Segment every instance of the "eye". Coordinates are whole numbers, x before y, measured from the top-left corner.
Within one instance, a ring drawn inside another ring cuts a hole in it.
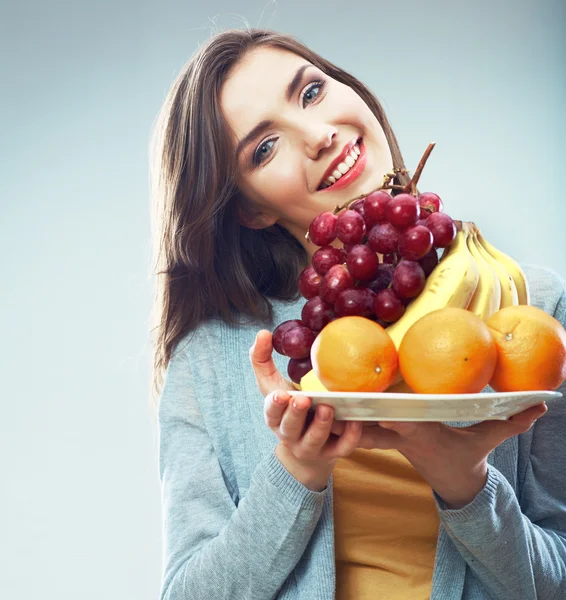
[[[303,107],[307,104],[311,104],[319,95],[324,85],[323,81],[316,81],[309,84],[305,89],[301,96]]]
[[[273,146],[275,142],[275,139],[271,139],[263,142],[258,146],[253,155],[253,162],[254,166],[260,165],[263,161],[267,159],[271,153]]]

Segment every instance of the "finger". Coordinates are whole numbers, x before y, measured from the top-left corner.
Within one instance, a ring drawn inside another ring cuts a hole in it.
[[[340,436],[343,432],[345,427],[346,421],[337,421],[335,420],[332,425],[331,433]],[[362,428],[370,428],[377,427],[378,423],[374,421],[362,421]]]
[[[264,402],[264,416],[267,426],[274,430],[278,430],[280,426],[282,419],[291,399],[291,395],[285,390],[277,390],[267,395]]]
[[[544,415],[547,411],[547,407],[545,403],[541,403],[516,414],[504,421],[484,421],[466,428],[469,432],[479,434],[484,438],[486,446],[493,448],[509,438],[527,431],[533,426],[537,419]]]
[[[344,457],[348,456],[358,447],[358,443],[361,437],[362,431],[362,424],[358,421],[347,421],[345,427],[344,431],[340,437],[329,445],[328,449],[328,453],[335,457]]]
[[[318,455],[330,436],[334,415],[334,411],[332,407],[324,405],[318,405],[314,412],[314,418],[304,434],[300,443],[301,447],[295,453],[298,458],[306,458]]]
[[[375,426],[362,428],[362,434],[357,447],[369,449],[389,449],[398,448],[402,445],[403,439],[398,432],[386,429],[376,424]]]
[[[388,430],[394,432],[403,437],[412,437],[417,431],[417,423],[413,422],[406,422],[384,421],[380,421],[379,426],[383,429]]]
[[[345,421],[338,421],[334,420],[332,423],[331,429],[331,433],[336,434],[334,435],[340,436],[344,431],[346,423]]]
[[[304,429],[307,413],[311,405],[311,399],[303,395],[299,394],[293,396],[288,409],[283,415],[279,429],[279,438],[285,441],[296,442],[302,437]]]
[[[291,382],[282,375],[278,370],[272,356],[273,352],[272,335],[270,331],[266,330],[260,330],[257,334],[254,343],[249,350],[249,356],[250,360],[258,386],[264,396],[276,388],[295,389]]]
[[[545,402],[533,406],[510,417],[507,422],[518,428],[526,427],[525,432],[541,417],[549,410]]]
[[[278,373],[278,372],[272,357],[273,348],[272,341],[272,334],[267,330],[260,330],[257,334],[254,343],[249,350],[249,357],[256,376],[259,374],[263,377],[271,377]]]

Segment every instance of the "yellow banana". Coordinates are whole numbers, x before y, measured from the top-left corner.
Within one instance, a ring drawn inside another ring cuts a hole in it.
[[[479,279],[479,269],[467,246],[466,239],[470,233],[468,227],[462,227],[462,230],[457,233],[456,237],[426,281],[425,288],[408,306],[402,317],[386,329],[398,350],[406,331],[419,319],[432,311],[446,307],[452,307],[467,308],[477,287]]]
[[[312,369],[304,375],[300,381],[300,386],[294,385],[299,389],[303,391],[328,391],[326,387],[320,381],[316,375],[315,371]]]
[[[483,257],[495,271],[499,279],[501,287],[501,299],[499,308],[504,308],[508,306],[518,305],[518,293],[513,279],[505,267],[492,256],[483,246],[478,240],[476,247]]]
[[[477,241],[473,224],[464,222],[463,226],[471,229],[466,241],[470,252],[476,261],[479,271],[479,280],[477,288],[467,310],[471,311],[482,319],[486,320],[499,309],[501,301],[501,285],[498,277],[494,269],[487,261],[477,247]]]
[[[315,371],[312,369],[301,378],[300,385],[293,383],[294,387],[298,390],[311,392],[316,391],[328,391],[326,387],[320,381],[316,375]],[[408,386],[404,380],[397,378],[395,383],[394,383],[385,391],[388,393],[413,393],[412,389]]]
[[[527,279],[519,264],[512,258],[496,248],[491,244],[482,236],[481,232],[477,228],[476,235],[477,241],[485,250],[491,256],[506,269],[513,281],[517,291],[518,304],[530,305],[530,293]]]

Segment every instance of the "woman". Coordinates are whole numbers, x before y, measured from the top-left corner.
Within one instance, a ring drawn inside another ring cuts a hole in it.
[[[532,425],[547,409],[540,404],[504,422],[487,421],[461,429],[436,423],[388,423],[362,429],[361,423],[334,423],[331,407],[318,407],[313,421],[305,425],[310,398],[298,395],[291,405],[282,357],[273,355],[270,330],[281,321],[298,317],[303,303],[297,292],[297,278],[314,249],[303,236],[314,216],[379,185],[387,172],[405,167],[394,134],[376,98],[362,83],[291,38],[268,31],[228,31],[212,38],[186,65],[168,95],[155,130],[154,181],[154,227],[159,275],[156,300],[155,390],[159,393],[160,473],[163,488],[165,564],[161,598],[169,600],[263,598],[436,598],[556,599],[566,597],[566,443],[566,403],[554,401],[544,419]],[[541,268],[526,267],[533,302],[566,324],[566,284],[555,273]],[[334,182],[329,177],[335,160],[352,148],[366,164]]]

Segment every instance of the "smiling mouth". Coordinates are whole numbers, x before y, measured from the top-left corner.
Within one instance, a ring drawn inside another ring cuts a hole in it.
[[[362,148],[360,147],[362,143],[362,138],[359,138],[342,160],[336,165],[331,173],[325,177],[317,189],[317,191],[322,191],[331,188],[343,178],[345,178],[343,184],[350,180],[356,171],[361,170],[355,167],[361,167],[363,170],[363,165],[365,165],[365,160],[360,161],[360,157],[362,154]],[[365,155],[361,158],[365,159]],[[351,174],[347,177],[344,177],[349,174]],[[342,187],[341,185],[336,187]]]

